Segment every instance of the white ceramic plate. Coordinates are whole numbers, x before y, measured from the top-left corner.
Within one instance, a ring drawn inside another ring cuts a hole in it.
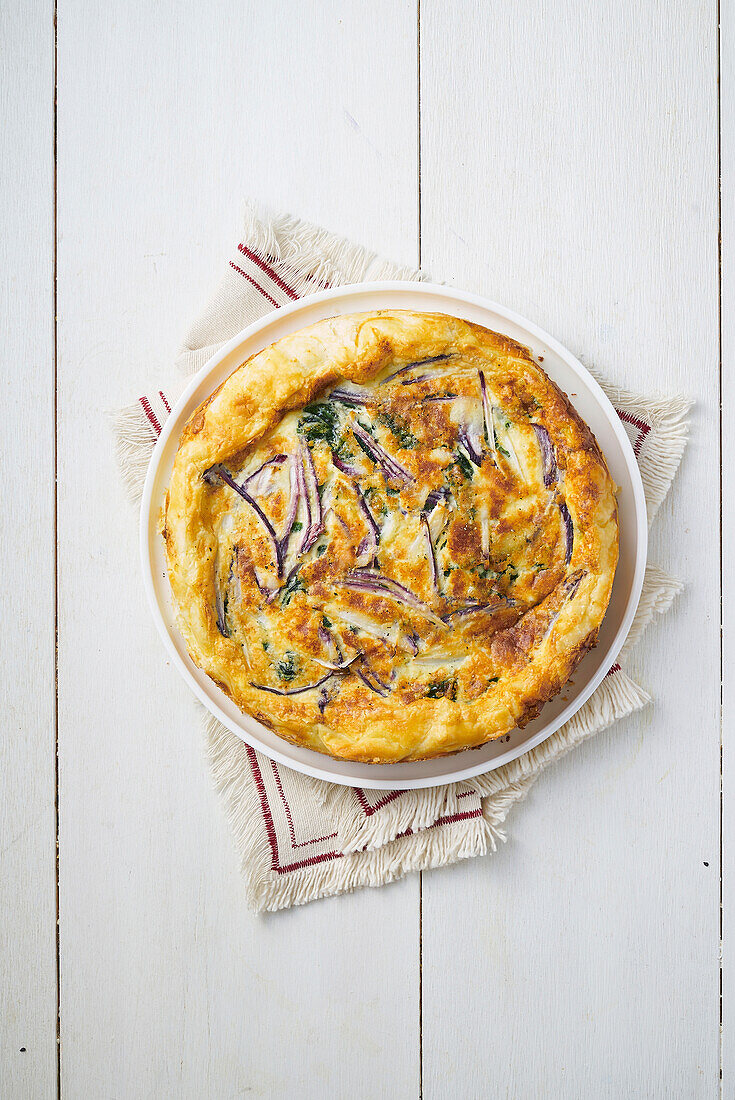
[[[518,315],[480,297],[440,286],[420,283],[388,282],[345,286],[313,295],[269,314],[227,343],[191,381],[167,420],[153,454],[145,484],[141,510],[141,550],[144,581],[153,616],[173,662],[199,699],[222,723],[251,746],[279,762],[306,774],[341,784],[373,788],[422,788],[465,779],[501,766],[544,741],[583,705],[612,666],[629,630],[638,603],[645,569],[647,542],[646,504],[638,467],[629,439],[609,400],[587,370],[558,342]],[[396,308],[449,314],[465,318],[512,337],[529,348],[591,428],[606,457],[612,477],[619,487],[620,557],[609,607],[600,632],[598,646],[586,655],[563,692],[545,706],[539,718],[505,738],[476,749],[426,762],[374,765],[335,760],[322,754],[291,745],[243,712],[191,661],[176,626],[158,521],[180,434],[191,413],[248,357],[286,335],[322,319],[340,314]]]

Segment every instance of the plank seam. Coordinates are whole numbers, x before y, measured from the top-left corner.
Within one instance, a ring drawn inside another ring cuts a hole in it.
[[[54,548],[54,729],[55,751],[54,769],[55,849],[55,892],[56,911],[55,934],[56,966],[56,1096],[60,1100],[61,1094],[60,978],[60,908],[59,781],[58,665],[59,629],[58,515],[58,305],[57,282],[58,260],[58,199],[57,160],[58,142],[57,138],[58,118],[58,4],[54,0],[53,19],[53,80],[54,84],[53,115],[53,245],[53,286],[52,290],[53,316],[53,409],[54,435],[53,460],[54,485],[53,506]]]
[[[718,365],[719,465],[719,558],[720,580],[720,749],[719,810],[719,980],[718,1000],[719,1020],[719,1092],[721,1100],[723,1096],[723,876],[723,837],[724,815],[723,778],[724,661],[724,605],[723,594],[724,584],[723,561],[723,389],[722,368],[723,364],[722,345],[722,99],[721,66],[721,1],[717,0],[716,9],[717,25],[716,42],[717,64],[717,158],[718,180],[717,206],[718,226],[718,341],[719,361]]]

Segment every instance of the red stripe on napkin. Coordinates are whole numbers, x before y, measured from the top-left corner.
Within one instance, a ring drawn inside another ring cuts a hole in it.
[[[139,398],[140,403],[149,422],[153,428],[157,436],[161,434],[161,426],[152,409],[149,400],[145,395]]]
[[[249,282],[276,308],[280,308],[280,304],[254,279],[241,268],[232,261],[230,261],[230,266],[238,273]]]
[[[241,242],[238,246],[238,250],[255,264],[267,275],[293,300],[297,300],[299,296],[258,254],[252,251]]]
[[[634,453],[638,458],[643,443],[650,432],[652,426],[646,422],[626,412],[616,409],[617,414],[622,421],[629,424],[637,429],[639,434],[633,446]]]
[[[286,816],[290,834],[292,847],[297,848],[306,846],[317,843],[323,843],[327,840],[332,839],[337,837],[337,832],[333,832],[325,836],[316,839],[297,842],[295,838],[295,831],[290,807],[286,798],[276,762],[271,760],[270,762],[279,795],[283,805]]]

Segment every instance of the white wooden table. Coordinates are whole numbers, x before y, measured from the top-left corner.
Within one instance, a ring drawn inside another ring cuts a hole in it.
[[[721,700],[720,503],[723,499],[724,615],[734,621],[735,449],[735,11],[723,2],[721,44],[716,0],[457,2],[418,0],[234,2],[57,0],[50,0],[6,0],[0,7],[2,420],[2,738],[0,744],[0,1093],[4,1097],[371,1097],[735,1097],[735,968],[729,948],[735,904],[735,779],[731,763],[735,646],[726,631]],[[632,673],[657,699],[654,707],[591,741],[548,773],[510,820],[510,842],[493,857],[265,918],[249,914],[233,850],[204,765],[194,702],[166,661],[141,593],[134,520],[118,482],[102,411],[126,402],[166,371],[178,340],[218,277],[246,195],[299,214],[527,314],[616,382],[645,390],[688,391],[695,400],[692,435],[679,478],[653,529],[650,558],[686,580],[686,594],[637,652]],[[727,719],[721,795],[721,702]],[[725,939],[721,993],[721,888]]]

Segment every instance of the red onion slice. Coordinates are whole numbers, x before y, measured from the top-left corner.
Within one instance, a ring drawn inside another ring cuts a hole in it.
[[[289,491],[290,495],[289,508],[280,542],[281,554],[285,557],[291,533],[298,511],[299,504],[304,491],[303,484],[303,472],[295,455],[291,454],[289,458]]]
[[[365,658],[363,658],[363,669],[368,676],[387,692],[390,692],[392,689],[390,685],[381,679],[374,669],[370,666]]]
[[[390,690],[387,686],[383,686],[381,682],[372,682],[368,677],[367,673],[358,668],[354,670],[359,679],[371,690],[375,693],[385,698],[389,694]]]
[[[302,542],[301,552],[305,553],[310,549],[324,530],[322,510],[317,478],[312,456],[308,445],[302,440],[302,454],[307,506],[309,515],[309,524]]]
[[[369,527],[372,531],[375,537],[376,543],[380,542],[380,527],[372,514],[362,491],[358,485],[354,486],[357,497],[359,508]]]
[[[579,575],[570,577],[565,583],[565,593],[567,602],[573,599],[582,581],[586,575],[586,571],[582,570]]]
[[[270,592],[267,597],[267,603],[273,603],[278,596],[284,593],[288,586],[293,576],[297,573],[300,568],[301,563],[298,560],[290,569],[283,580],[282,584]]]
[[[322,686],[317,703],[318,711],[323,715],[330,700],[330,696],[328,690]]]
[[[415,478],[396,460],[357,422],[353,421],[351,426],[356,438],[360,441],[376,463],[390,477],[408,483],[415,482]]]
[[[330,672],[314,683],[300,688],[290,689],[279,689],[259,684],[254,682],[250,682],[250,686],[256,689],[282,696],[291,696],[301,694],[315,689],[334,677],[335,672]]]
[[[430,380],[434,377],[434,373],[425,373],[414,377],[401,380],[400,384],[404,386],[415,385]]]
[[[321,624],[318,629],[318,637],[327,650],[333,650],[336,656],[336,661],[325,661],[312,657],[311,659],[323,667],[332,669],[336,671],[340,671],[349,667],[357,657],[357,654],[347,660],[344,659],[344,655],[336,637]]]
[[[424,366],[447,360],[451,357],[448,353],[417,361],[408,364],[388,376],[384,381],[388,382],[401,375],[420,366]]]
[[[342,671],[350,667],[357,658],[359,656],[356,654],[348,660],[340,663],[334,663],[321,660],[314,657],[311,658],[314,662],[325,668],[337,671]]]
[[[504,607],[510,607],[515,606],[515,601],[503,599],[499,602],[480,604],[462,607],[442,616],[444,622],[447,623],[453,618],[464,616],[477,613],[487,613],[492,614]]]
[[[550,487],[558,480],[558,470],[555,458],[554,449],[547,429],[541,425],[535,423],[531,424],[537,437],[542,457],[543,479],[545,487]]]
[[[217,626],[219,631],[222,636],[228,638],[230,635],[226,623],[224,604],[216,575],[215,576],[215,603]]]
[[[559,507],[564,526],[565,544],[565,563],[568,564],[571,560],[573,549],[574,535],[573,522],[566,503],[560,502]]]
[[[266,470],[275,465],[280,465],[287,460],[286,454],[278,454],[265,462],[255,471],[247,477],[243,483],[245,487],[254,492],[257,491],[253,484],[257,481]]]
[[[469,459],[478,469],[482,463],[482,455],[475,443],[471,438],[470,431],[465,424],[460,426],[458,433],[458,443],[462,445]]]
[[[427,496],[421,512],[430,513],[441,501],[448,503],[451,495],[450,490],[446,487],[442,487],[438,489],[431,490]]]
[[[494,453],[496,449],[496,442],[491,408],[485,380],[484,373],[480,370],[478,373],[479,377],[482,399],[483,418],[486,442]]]
[[[330,400],[336,401],[343,404],[355,407],[376,404],[378,399],[368,390],[360,388],[348,389],[344,387],[337,387],[328,395]]]
[[[203,473],[202,477],[208,485],[212,486],[216,485],[216,478],[218,478],[237,493],[255,512],[265,529],[271,542],[277,567],[278,576],[281,577],[283,565],[281,548],[277,537],[272,525],[263,511],[246,489],[238,485],[222,464],[216,464]]]
[[[428,520],[425,513],[422,513],[420,518],[427,545],[428,553],[428,558],[432,583],[435,593],[440,594],[439,572]]]
[[[359,566],[366,566],[371,564],[375,561],[378,545],[372,529],[361,541],[356,552],[356,564]]]
[[[370,673],[375,680],[377,684],[383,688],[386,692],[386,694],[392,691],[392,686],[388,685],[378,677],[376,673],[371,668]]]
[[[370,581],[382,586],[398,591],[408,598],[421,602],[410,590],[398,582],[374,570],[361,569],[357,569],[348,574],[348,578],[358,581]]]
[[[280,589],[277,585],[275,588],[269,583],[269,578],[265,572],[258,566],[254,564],[253,569],[254,578],[259,591],[262,595],[266,597],[266,602],[271,602],[273,598],[277,595]]]
[[[355,479],[365,475],[359,469],[345,462],[333,452],[331,454],[333,466],[348,477]]]
[[[441,627],[445,626],[442,620],[422,601],[413,593],[398,582],[371,570],[356,569],[336,583],[354,590],[377,595],[381,595],[416,611],[433,623]]]

